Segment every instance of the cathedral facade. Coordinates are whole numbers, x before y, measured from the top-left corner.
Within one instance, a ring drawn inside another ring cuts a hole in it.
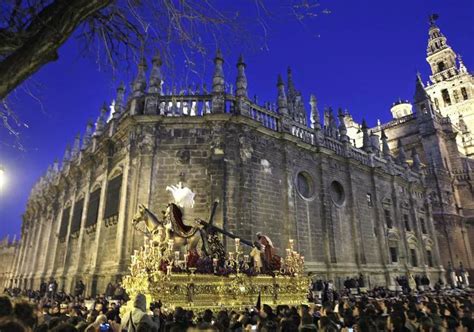
[[[401,148],[418,157],[425,170],[427,186],[440,246],[446,249],[441,252],[442,262],[445,267],[462,265],[470,270],[474,268],[473,254],[474,238],[474,192],[473,188],[474,150],[474,77],[467,69],[460,56],[456,54],[448,44],[446,38],[433,20],[430,24],[426,58],[431,70],[430,80],[424,85],[418,73],[416,80],[416,88],[412,103],[400,100],[394,103],[391,109],[393,121],[365,129],[375,137],[386,136],[391,151],[399,155]],[[359,128],[368,126],[366,124],[358,125],[349,114],[345,119],[346,125],[355,145],[367,150],[367,145]],[[414,158],[408,158],[410,163],[414,162]]]
[[[360,128],[345,111],[325,110],[322,124],[315,96],[310,97],[309,121],[301,94],[297,90],[289,70],[286,84],[280,76],[277,82],[277,102],[260,105],[248,98],[245,62],[239,58],[234,91],[226,89],[222,56],[219,51],[214,60],[215,66],[211,90],[194,88],[164,92],[160,56],[153,57],[150,75],[146,79],[146,61],[141,62],[129,96],[121,85],[110,114],[104,106],[95,124],[88,124],[83,137],[77,136],[72,147],[67,149],[61,164],[55,162],[33,188],[23,219],[21,242],[13,259],[11,277],[4,285],[37,289],[40,283],[54,278],[68,292],[79,279],[85,282],[88,294],[103,292],[108,283],[117,281],[127,273],[131,255],[144,241],[144,235],[131,224],[139,203],[159,215],[171,198],[165,187],[181,182],[196,193],[194,208],[186,212],[185,221],[208,217],[212,203],[220,201],[213,223],[221,228],[251,242],[259,231],[270,237],[278,251],[292,238],[305,258],[307,271],[341,284],[346,276],[364,275],[367,286],[395,285],[395,277],[409,274],[427,274],[433,282],[445,276],[443,265],[460,260],[468,267],[473,266],[469,239],[469,210],[474,213],[471,162],[465,151],[458,151],[457,128],[449,118],[455,111],[436,108],[431,96],[435,83],[426,88],[418,78],[415,90],[414,113],[408,103],[396,104],[401,113],[391,122],[370,129],[364,122]],[[473,99],[472,76],[466,86],[468,101]],[[466,122],[473,111],[472,106],[463,115]],[[224,244],[232,249],[232,243],[223,238]],[[452,70],[447,59],[446,70]]]

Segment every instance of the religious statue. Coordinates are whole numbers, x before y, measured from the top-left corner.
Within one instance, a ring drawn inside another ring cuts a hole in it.
[[[257,239],[262,248],[265,264],[270,265],[272,262],[274,254],[275,256],[274,248],[273,244],[271,240],[268,236],[264,235],[260,232],[259,232],[255,235],[257,235]]]
[[[205,228],[199,219],[195,220],[193,225],[188,225],[183,222],[183,210],[186,208],[193,208],[195,194],[188,188],[183,186],[181,182],[174,186],[169,186],[165,189],[173,194],[174,201],[168,204],[162,220],[158,218],[142,204],[139,204],[138,211],[134,217],[132,223],[136,228],[139,223],[144,222],[146,227],[145,233],[152,238],[154,242],[164,248],[171,243],[174,249],[179,251],[183,248],[187,248],[188,251],[194,251],[200,255],[209,255],[208,244],[208,236]]]
[[[253,266],[256,272],[259,273],[260,273],[263,266],[262,259],[262,251],[260,250],[261,246],[259,242],[255,241],[252,249],[250,252],[250,257],[252,257],[253,262]]]

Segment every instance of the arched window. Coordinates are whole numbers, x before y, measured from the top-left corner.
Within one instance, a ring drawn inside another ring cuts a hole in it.
[[[100,199],[101,188],[99,187],[90,194],[89,199],[89,203],[87,211],[86,224],[86,228],[93,225],[97,222],[99,205]]]
[[[411,227],[409,217],[410,216],[406,213],[403,214],[403,219],[406,232],[407,231],[411,231]]]
[[[449,93],[447,89],[444,89],[441,91],[443,100],[445,104],[445,106],[449,106],[451,105],[451,101]]]
[[[104,220],[110,218],[117,216],[119,211],[120,196],[122,181],[122,173],[114,178],[108,181],[107,192],[105,204]]]
[[[71,207],[69,206],[63,210],[62,218],[61,219],[61,223],[59,231],[59,237],[60,241],[64,241],[65,238],[67,234],[67,229],[68,229],[70,213]]]
[[[74,206],[74,209],[70,233],[73,234],[79,231],[80,229],[82,216],[84,204],[84,198],[82,198],[76,202]]]
[[[445,63],[443,61],[439,61],[441,62],[438,62],[437,67],[438,65],[438,72],[444,71],[445,69]]]
[[[468,98],[468,96],[467,91],[465,87],[462,87],[461,89],[461,93],[464,100],[467,100]]]
[[[433,267],[433,259],[431,250],[427,250],[426,253],[428,266],[431,267]]]
[[[412,248],[410,248],[411,264],[413,267],[417,267],[418,265],[418,260],[417,258],[416,249]]]
[[[419,219],[421,228],[423,234],[427,234],[428,233],[427,230],[425,220],[424,218],[421,218]]]
[[[393,226],[392,218],[391,215],[391,211],[388,209],[384,209],[384,212],[385,220],[387,228],[391,229]]]

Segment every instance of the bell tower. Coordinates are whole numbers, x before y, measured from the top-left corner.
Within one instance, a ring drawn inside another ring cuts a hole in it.
[[[468,129],[464,131],[456,130],[457,134],[456,139],[458,146],[458,150],[468,157],[473,157],[473,141],[471,136],[474,131],[474,77],[467,69],[460,55],[457,55],[447,43],[447,38],[445,37],[436,23],[439,15],[433,14],[429,20],[429,34],[426,59],[430,66],[431,71],[430,82],[426,85],[425,89],[432,102],[432,107],[435,112],[440,114],[444,117],[449,117],[451,122],[457,127],[460,127],[460,121]]]
[[[442,33],[436,23],[438,15],[434,14],[430,16],[430,21],[429,36],[427,50],[427,62],[430,64],[432,75],[430,75],[430,79],[434,84],[451,78],[457,75],[459,72],[456,65],[456,54],[447,43],[447,38]]]

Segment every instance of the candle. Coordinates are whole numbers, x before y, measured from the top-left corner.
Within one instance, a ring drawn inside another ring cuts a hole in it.
[[[286,249],[286,255],[289,256],[291,255],[291,249],[287,248],[289,249]]]
[[[180,252],[179,251],[175,251],[175,260],[178,261],[180,257]]]
[[[168,265],[167,268],[167,275],[171,275],[172,266],[170,265]]]
[[[240,239],[239,238],[235,238],[235,245],[237,250],[240,245]]]
[[[216,267],[218,262],[218,259],[217,258],[213,258],[213,266]]]
[[[290,250],[291,249],[293,249],[294,245],[294,240],[293,239],[289,239]]]

